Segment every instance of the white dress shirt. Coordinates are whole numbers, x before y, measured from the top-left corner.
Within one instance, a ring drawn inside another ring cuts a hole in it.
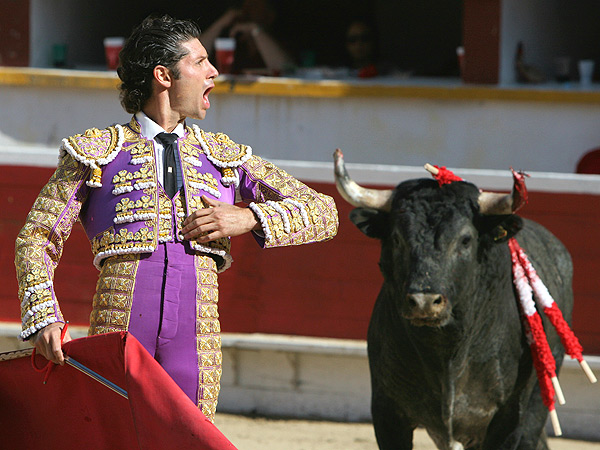
[[[164,148],[161,142],[155,138],[157,135],[163,132],[168,133],[163,128],[147,116],[144,112],[140,111],[134,115],[140,125],[141,136],[146,139],[154,141],[154,145],[156,158],[157,176],[159,182],[163,185],[164,167],[163,158]],[[177,134],[180,138],[184,136],[185,132],[185,126],[181,123],[179,123],[171,133]]]

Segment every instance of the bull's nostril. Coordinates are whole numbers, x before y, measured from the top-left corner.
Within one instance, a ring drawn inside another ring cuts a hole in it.
[[[442,303],[442,297],[440,296],[438,296],[434,301],[433,303],[436,305],[438,305]]]
[[[412,307],[413,308],[417,306],[417,303],[414,298],[410,297],[409,296],[408,300],[410,307]]]

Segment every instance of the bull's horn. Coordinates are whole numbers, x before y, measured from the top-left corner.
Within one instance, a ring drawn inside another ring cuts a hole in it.
[[[513,176],[513,188],[512,193],[506,194],[491,192],[481,192],[479,196],[478,201],[480,208],[480,212],[485,215],[502,215],[511,214],[515,212],[527,203],[528,195],[524,180],[527,175],[521,172],[516,172],[511,168]]]
[[[478,199],[478,203],[480,208],[480,212],[485,215],[501,215],[512,214],[512,195],[492,192],[481,192]]]
[[[388,212],[391,210],[391,204],[394,190],[388,189],[387,190],[369,189],[360,186],[351,179],[346,170],[342,150],[336,149],[334,153],[334,170],[336,186],[342,197],[351,204],[356,207],[362,207],[375,209]]]

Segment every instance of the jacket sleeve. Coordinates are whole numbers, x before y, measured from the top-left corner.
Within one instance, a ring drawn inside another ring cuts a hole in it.
[[[63,155],[60,159],[57,169],[46,185],[42,189],[27,217],[25,224],[17,236],[15,248],[15,263],[21,303],[22,331],[19,336],[21,340],[26,340],[37,331],[54,322],[64,322],[53,287],[54,271],[62,254],[63,247],[79,214],[82,203],[88,191],[85,181],[90,172],[89,168],[73,159],[70,155]]]
[[[247,203],[260,221],[262,228],[262,233],[255,233],[256,238],[260,245],[266,248],[309,243],[329,240],[337,234],[338,224],[338,215],[335,203],[332,197],[317,192],[291,176],[283,170],[257,156],[252,156],[239,168],[240,176],[239,193],[242,200]]]

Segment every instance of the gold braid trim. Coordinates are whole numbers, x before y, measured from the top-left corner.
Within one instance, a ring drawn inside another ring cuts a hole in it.
[[[93,306],[90,321],[89,335],[128,330],[134,290],[140,258],[139,254],[133,255],[119,255],[107,259],[102,266],[93,300]]]
[[[237,187],[239,183],[239,179],[235,170],[251,158],[252,154],[252,147],[241,144],[238,144],[233,141],[224,133],[218,133],[206,132],[202,130],[195,124],[193,127],[194,134],[210,162],[221,170],[222,176],[221,183],[225,186],[229,186],[233,184]]]
[[[220,382],[222,370],[222,359],[219,315],[217,306],[218,300],[218,282],[215,262],[210,257],[203,255],[195,255],[194,262],[196,273],[196,346],[198,357],[199,379],[198,406],[207,418],[212,422],[215,415],[220,387]]]
[[[265,247],[275,247],[323,241],[333,238],[337,234],[338,224],[338,216],[335,203],[332,197],[317,192],[296,179],[283,170],[257,156],[252,156],[241,168],[252,179],[257,180],[258,185],[255,190],[255,199],[243,199],[251,203],[250,207],[256,214],[261,222],[265,238]]]
[[[101,180],[102,172],[101,167],[111,162],[117,155],[120,151],[124,140],[124,134],[123,127],[117,124],[102,130],[95,128],[88,129],[83,134],[79,134],[63,139],[61,149],[61,156],[67,153],[80,162],[92,169],[92,174],[91,179],[86,184],[91,187],[102,187]]]

